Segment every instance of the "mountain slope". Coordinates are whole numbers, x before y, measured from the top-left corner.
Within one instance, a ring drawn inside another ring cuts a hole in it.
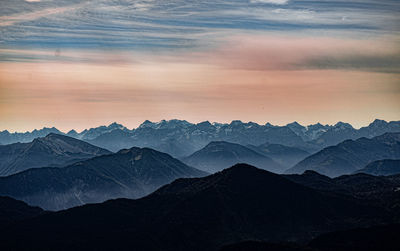
[[[347,251],[376,251],[380,250],[391,251],[395,251],[400,250],[400,241],[397,234],[400,232],[400,224],[391,224],[389,225],[381,225],[365,228],[357,228],[344,231],[340,231],[324,234],[311,241],[308,246],[313,250],[328,251],[336,250]]]
[[[85,142],[66,136],[51,133],[45,137],[35,139],[29,143],[17,143],[9,145],[0,146],[0,176],[6,176],[20,172],[30,168],[34,168],[46,166],[63,166],[78,161],[105,154],[109,154],[110,152],[104,149],[97,147]]]
[[[14,175],[0,178],[0,195],[5,195],[22,200],[32,205],[37,205],[45,209],[58,210],[88,203],[101,202],[108,199],[121,197],[136,198],[146,195],[163,185],[169,183],[178,178],[204,176],[206,173],[190,167],[166,154],[147,148],[134,148],[127,150],[122,150],[117,153],[97,157],[61,168],[44,168],[30,169]]]
[[[0,228],[1,228],[17,221],[29,218],[40,215],[44,212],[41,208],[37,207],[32,207],[21,201],[19,201],[9,197],[0,196]]]
[[[361,173],[339,176],[341,177],[332,178],[319,174],[313,171],[307,171],[301,175],[295,174],[283,176],[294,182],[319,191],[333,193],[342,196],[355,198],[362,201],[367,204],[374,205],[382,207],[391,212],[398,217],[400,217],[400,196],[398,189],[400,186],[400,175],[388,176],[377,176]]]
[[[333,177],[336,176],[352,173],[362,168],[370,162],[372,161],[384,159],[400,159],[400,133],[387,133],[380,136],[375,137],[371,139],[366,138],[362,138],[355,140],[347,140],[335,146],[328,147],[308,157],[285,172],[288,173],[302,173],[306,170],[313,170],[319,173]]]
[[[183,159],[183,161],[189,165],[208,172],[211,173],[215,173],[238,163],[245,163],[256,166],[263,169],[278,173],[284,172],[284,168],[270,158],[260,154],[244,146],[237,144],[221,141],[218,141],[210,143],[202,149]]]
[[[355,200],[347,200],[318,192],[292,182],[278,175],[246,165],[238,165],[220,172],[203,178],[187,179],[179,179],[144,198],[137,200],[118,199],[100,204],[88,205],[50,214],[17,224],[0,234],[0,247],[5,249],[10,247],[35,249],[46,243],[46,248],[69,249],[80,248],[78,249],[151,250],[217,250],[226,244],[251,239],[267,241],[295,240],[307,240],[325,232],[368,224],[372,221],[378,220],[383,211],[359,205]]]
[[[257,146],[249,145],[245,146],[272,159],[276,162],[283,166],[287,168],[291,167],[295,164],[302,160],[311,154],[299,148],[276,144],[272,144],[267,143]]]
[[[400,174],[400,161],[399,159],[395,160],[389,159],[383,159],[385,160],[380,160],[369,163],[366,167],[355,172],[358,173],[364,173],[373,175],[378,176],[384,176]]]

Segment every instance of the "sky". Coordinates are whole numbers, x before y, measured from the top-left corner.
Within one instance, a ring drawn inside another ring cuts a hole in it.
[[[115,121],[133,129],[145,120],[184,119],[193,122],[206,121],[227,122],[238,120],[283,125],[295,121],[305,125],[316,123],[333,124],[339,121],[349,122],[356,127],[366,126],[375,119],[400,120],[400,1],[396,0],[324,0],[227,0],[0,0],[0,130],[23,131],[52,126],[65,131],[105,125]]]

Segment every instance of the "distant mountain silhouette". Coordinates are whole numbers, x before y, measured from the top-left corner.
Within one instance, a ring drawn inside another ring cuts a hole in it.
[[[333,126],[327,125],[323,125],[319,123],[312,125],[307,126],[303,126],[296,122],[295,122],[285,125],[305,141],[311,141],[317,139],[331,128],[335,127]]]
[[[354,172],[361,169],[371,161],[386,159],[400,159],[400,133],[388,133],[370,139],[366,138],[362,138],[355,140],[347,140],[335,146],[328,147],[308,157],[297,164],[293,167],[286,171],[286,173],[301,173],[307,170],[313,170],[319,173],[333,177]]]
[[[92,140],[104,134],[112,132],[116,130],[119,130],[128,132],[129,130],[125,127],[122,125],[115,122],[107,126],[101,126],[94,128],[86,129],[79,133],[75,132],[77,131],[72,130],[68,132],[68,136],[69,136],[88,141]]]
[[[101,202],[108,199],[124,197],[129,198],[137,198],[148,194],[161,186],[181,177],[195,177],[207,175],[206,173],[188,166],[166,154],[147,148],[131,148],[133,149],[122,150],[115,154],[104,155],[80,162],[61,168],[52,167],[32,169],[10,176],[0,178],[0,195],[6,195],[49,210],[58,210],[88,203]]]
[[[130,131],[116,129],[108,132],[105,132],[97,137],[86,141],[90,143],[97,146],[103,147],[111,151],[116,152],[122,149],[125,149],[130,148],[135,146],[134,142],[131,137],[132,135]]]
[[[216,141],[210,143],[202,149],[183,159],[183,161],[189,165],[210,173],[215,173],[238,163],[245,163],[256,166],[259,168],[271,171],[277,173],[283,172],[286,169],[271,159],[244,146],[238,144],[221,141]]]
[[[384,176],[400,174],[400,159],[395,160],[393,159],[386,159],[382,160],[374,161],[370,163],[365,167],[355,172],[358,173],[364,173],[379,176],[384,175]]]
[[[0,233],[0,248],[5,249],[14,248],[36,249],[44,246],[48,249],[67,250],[75,249],[154,250],[216,250],[225,245],[250,239],[276,242],[289,240],[294,241],[304,241],[327,232],[372,224],[370,222],[380,222],[386,213],[380,209],[360,204],[354,198],[346,199],[299,185],[281,176],[250,166],[242,164],[203,178],[179,179],[161,188],[147,197],[136,200],[118,199],[99,204],[87,205],[41,216],[15,225]]]
[[[88,143],[69,137],[52,133],[42,138],[37,138],[29,143],[17,143],[8,145],[0,146],[0,176],[5,176],[13,174],[32,168],[47,166],[63,166],[71,163],[101,155],[110,153],[109,151],[92,145]]]
[[[31,132],[19,133],[20,132],[12,133],[8,132],[7,130],[3,131],[0,132],[0,145],[5,145],[15,143],[25,143],[30,142],[37,138],[42,137],[44,137],[50,133],[63,134],[63,133],[56,128],[55,127],[49,128],[45,127],[39,130],[36,129]]]
[[[0,196],[0,229],[18,221],[40,215],[44,212],[41,208],[37,207],[33,207],[26,204],[25,202],[19,201],[9,197]]]
[[[272,144],[266,143],[258,146],[250,145],[245,146],[272,159],[276,162],[283,166],[287,168],[291,167],[311,154],[299,148],[276,144]]]
[[[182,120],[163,120],[159,122],[153,122],[146,120],[138,128],[130,130],[124,126],[115,122],[107,126],[101,126],[84,130],[80,132],[72,130],[67,133],[68,136],[83,140],[98,146],[115,152],[121,149],[134,147],[149,147],[172,155],[179,158],[185,157],[202,148],[212,141],[224,141],[246,145],[258,145],[266,143],[277,144],[294,147],[313,153],[318,151],[325,147],[337,144],[345,140],[363,137],[371,138],[387,132],[400,132],[400,121],[387,122],[383,120],[376,120],[368,126],[357,129],[353,128],[350,124],[339,122],[335,125],[323,125],[319,123],[313,125],[303,126],[296,122],[291,123],[285,126],[275,126],[268,123],[262,125],[252,122],[247,123],[235,120],[230,123],[211,123],[207,121],[195,124]],[[29,142],[38,137],[42,137],[51,132],[61,134],[63,133],[55,128],[45,128],[24,133],[10,133],[6,131],[0,132],[0,144],[8,144],[18,142]]]
[[[353,128],[350,124],[341,122],[330,128],[324,133],[319,137],[312,142],[313,143],[322,147],[330,146],[335,145],[345,140],[352,139],[354,140],[362,137],[371,138],[390,132],[400,132],[400,121],[395,121],[387,122],[383,120],[376,119],[370,125],[361,128],[357,130]]]

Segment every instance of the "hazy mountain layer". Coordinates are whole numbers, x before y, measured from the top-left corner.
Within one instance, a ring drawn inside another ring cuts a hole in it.
[[[296,164],[302,160],[311,154],[299,148],[276,144],[272,144],[266,143],[258,146],[250,145],[245,146],[272,159],[284,167],[289,168]]]
[[[400,174],[400,161],[398,158],[397,160],[393,159],[386,159],[382,160],[374,161],[370,163],[365,167],[364,168],[357,171],[355,172],[358,173],[364,173],[379,176],[384,175],[382,176],[395,175]]]
[[[44,137],[35,139],[29,143],[17,143],[8,145],[0,146],[0,176],[5,176],[13,174],[32,168],[48,166],[53,166],[57,167],[62,166],[93,157],[111,153],[107,150],[73,138],[52,133]]]
[[[335,145],[347,139],[356,139],[362,137],[370,138],[388,132],[400,132],[400,121],[387,122],[382,120],[376,120],[368,126],[356,130],[349,124],[340,122],[335,125],[322,125],[318,123],[313,125],[303,126],[296,122],[283,126],[275,126],[268,123],[264,125],[251,122],[232,121],[231,123],[211,123],[207,121],[196,124],[190,123],[184,120],[163,120],[158,123],[146,121],[137,128],[132,130],[114,122],[108,126],[102,126],[78,132],[72,130],[66,135],[80,139],[115,152],[123,148],[140,147],[150,147],[157,150],[168,153],[176,157],[185,157],[202,148],[212,141],[226,141],[246,145],[258,145],[266,143],[277,144],[299,148],[308,152],[314,153],[327,146]],[[10,133],[6,131],[0,132],[0,144],[19,142],[29,142],[34,138],[47,135],[49,130],[60,133],[56,128],[45,128],[28,133]]]
[[[241,145],[222,141],[210,143],[202,149],[183,159],[183,161],[189,165],[210,173],[214,173],[216,172],[232,166],[238,163],[246,163],[272,172],[279,173],[283,172],[285,168],[272,160],[272,159]]]
[[[370,139],[366,138],[362,138],[355,140],[347,140],[335,146],[328,147],[308,157],[297,164],[293,167],[286,171],[286,173],[302,173],[307,170],[313,170],[319,173],[333,177],[336,176],[352,173],[363,168],[369,163],[376,160],[389,159],[400,159],[400,133],[387,133]]]
[[[169,183],[178,178],[204,176],[206,173],[188,166],[166,154],[147,148],[133,148],[128,150],[122,150],[115,154],[104,155],[80,162],[61,168],[52,167],[31,169],[11,176],[0,178],[0,195],[6,195],[49,210],[58,210],[88,203],[102,202],[109,199],[122,197],[129,198],[137,198],[148,194],[163,185]]]

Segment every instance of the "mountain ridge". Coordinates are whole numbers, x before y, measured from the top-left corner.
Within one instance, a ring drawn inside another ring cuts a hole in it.
[[[272,159],[249,148],[241,145],[224,141],[212,141],[203,148],[187,157],[182,160],[186,163],[199,169],[211,173],[217,172],[234,165],[238,163],[245,163],[256,166],[259,168],[279,173],[283,172],[286,169]]]
[[[376,119],[367,126],[356,129],[347,123],[339,122],[334,125],[323,125],[319,123],[303,126],[296,122],[281,126],[273,125],[269,123],[261,124],[236,120],[229,123],[220,123],[205,121],[197,123],[191,123],[185,120],[162,120],[158,122],[145,121],[136,128],[130,130],[124,126],[115,122],[107,126],[101,126],[84,130],[80,132],[73,130],[69,131],[66,135],[82,140],[114,152],[124,148],[139,147],[150,147],[159,151],[165,152],[179,158],[185,157],[202,148],[212,141],[226,141],[243,145],[259,145],[267,142],[271,144],[279,144],[304,150],[310,153],[314,153],[328,146],[335,145],[347,139],[356,139],[362,137],[372,138],[387,132],[400,132],[400,121],[392,121],[388,122]],[[0,135],[0,144],[20,142],[28,142],[36,138],[38,133],[45,133],[40,131],[36,131],[24,133],[10,133],[4,130]],[[60,134],[66,134],[54,129]]]
[[[395,175],[400,174],[400,159],[384,159],[382,160],[377,160],[370,163],[363,168],[355,172],[356,173],[364,173],[379,176],[384,175],[382,176]]]
[[[251,238],[265,241],[298,240],[309,240],[322,233],[358,226],[365,226],[381,220],[382,209],[364,206],[353,199],[346,199],[320,192],[293,182],[284,177],[247,165],[241,164],[203,178],[179,179],[162,187],[146,197],[137,200],[121,199],[107,201],[101,204],[93,204],[74,208],[64,211],[52,213],[16,224],[0,234],[0,247],[39,247],[46,239],[46,247],[93,249],[100,247],[104,249],[114,248],[115,249],[126,248],[142,250],[175,250],[216,250],[227,244]],[[264,196],[260,201],[259,194]],[[190,237],[190,241],[185,240]]]
[[[12,197],[49,210],[59,210],[88,203],[101,202],[109,199],[122,197],[137,198],[146,195],[161,186],[181,177],[192,177],[203,176],[208,174],[188,166],[166,154],[147,148],[134,148],[121,150],[117,153],[104,155],[78,162],[62,168],[50,167],[34,168],[6,177],[0,177],[0,194]]]
[[[313,170],[325,175],[332,176],[337,176],[345,174],[349,174],[361,169],[370,162],[372,161],[390,158],[396,159],[400,159],[400,133],[386,133],[384,134],[370,139],[365,137],[354,140],[346,140],[335,146],[328,147],[308,157],[301,161],[293,167],[287,170],[285,173],[301,173],[307,170]]]
[[[4,145],[0,146],[0,176],[5,176],[17,173],[31,168],[35,168],[52,165],[58,167],[82,160],[105,154],[112,153],[107,150],[90,144],[84,141],[81,141],[74,138],[53,133],[51,133],[44,137],[36,138],[31,143],[16,143],[8,145]]]

